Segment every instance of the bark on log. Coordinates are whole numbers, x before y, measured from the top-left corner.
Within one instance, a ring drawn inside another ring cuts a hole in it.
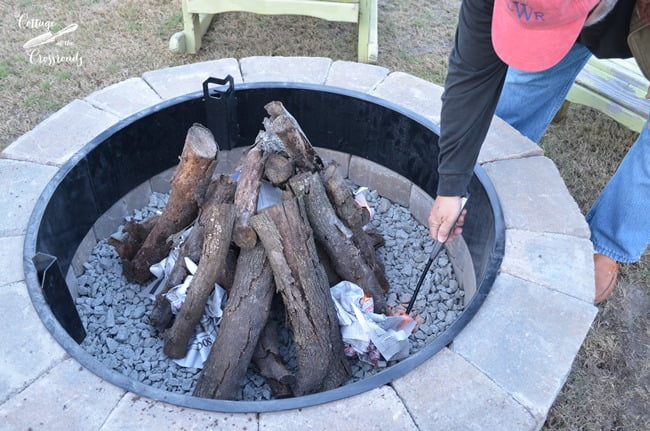
[[[354,243],[360,251],[363,260],[369,267],[372,271],[383,292],[386,293],[390,290],[390,284],[387,279],[385,273],[385,268],[382,262],[377,257],[375,246],[377,244],[376,239],[371,237],[368,232],[365,231],[360,227],[353,229],[353,241]]]
[[[342,281],[341,276],[337,273],[331,260],[326,250],[321,246],[317,242],[316,247],[319,260],[324,269],[327,276],[329,286],[333,286]]]
[[[198,221],[204,228],[205,233],[202,251],[197,270],[190,284],[185,301],[171,328],[164,332],[164,353],[171,358],[183,358],[186,354],[189,340],[201,317],[208,299],[218,278],[219,271],[225,266],[226,259],[232,237],[232,231],[235,215],[234,206],[230,204],[225,204],[209,202],[203,211]]]
[[[217,283],[225,290],[229,293],[234,283],[234,278],[236,273],[237,261],[241,250],[232,244],[227,253],[226,260],[224,267],[218,270],[217,277]]]
[[[277,288],[283,299],[295,342],[298,368],[296,385],[293,389],[296,396],[334,388],[345,382],[350,374],[349,364],[344,356],[342,343],[337,316],[330,294],[326,276],[318,260],[312,235],[307,220],[300,208],[298,200],[294,198],[260,211],[250,219],[251,226],[255,229],[267,252]]]
[[[210,185],[205,195],[206,199],[213,199],[216,203],[227,204],[233,204],[237,185],[229,175],[219,175]],[[225,265],[219,267],[217,271],[217,283],[228,292],[233,284],[239,252],[238,248],[231,244],[226,256],[226,261]]]
[[[385,268],[383,264],[377,257],[375,250],[377,242],[377,238],[373,238],[362,228],[369,222],[369,213],[364,209],[359,207],[356,202],[351,187],[343,178],[335,166],[330,165],[322,172],[322,176],[324,184],[331,202],[332,202],[337,214],[343,221],[353,232],[353,241],[361,253],[362,258],[372,270],[379,284],[384,292],[390,291],[390,285],[385,275]]]
[[[302,171],[314,172],[323,169],[323,163],[320,157],[316,152],[296,120],[284,107],[281,102],[274,101],[267,104],[265,108],[271,117],[272,132],[276,134],[284,144],[286,152],[294,162],[297,168]]]
[[[214,177],[209,184],[202,200],[198,201],[201,208],[206,206],[207,202],[216,199],[216,202],[221,203],[234,203],[234,198],[236,191],[237,184],[231,177],[229,174],[215,174]]]
[[[336,210],[337,214],[350,229],[362,227],[368,223],[369,219],[368,212],[356,203],[350,183],[343,178],[339,172],[336,166],[332,164],[322,171],[322,179],[326,189],[328,197]]]
[[[173,320],[173,314],[171,309],[171,305],[165,296],[171,288],[182,283],[188,274],[185,263],[185,256],[195,263],[199,261],[203,244],[204,235],[203,228],[196,222],[188,237],[180,248],[178,258],[171,271],[162,290],[157,294],[152,311],[150,315],[150,324],[161,334],[170,327]]]
[[[255,145],[247,153],[241,169],[234,200],[237,213],[233,235],[234,242],[242,249],[249,249],[255,247],[257,241],[257,237],[254,231],[249,225],[248,221],[251,215],[255,213],[256,209],[261,180],[264,170],[264,155],[261,146]]]
[[[277,329],[277,324],[273,321],[269,320],[266,325],[262,334],[259,340],[253,356],[253,362],[258,367],[260,374],[266,378],[272,392],[273,398],[284,398],[292,396],[290,387],[296,384],[296,378],[286,367],[281,357]]]
[[[201,224],[195,223],[188,237],[180,248],[178,258],[167,279],[164,287],[157,295],[150,317],[150,323],[160,334],[170,327],[174,318],[169,301],[165,297],[171,288],[183,282],[188,273],[184,260],[185,256],[197,264],[201,256],[204,239],[204,230]],[[233,203],[236,185],[228,176],[222,175],[211,182],[205,195],[215,203]],[[232,279],[236,262],[236,253],[234,259],[231,255],[235,250],[230,250],[225,268],[219,270],[217,282],[227,291],[232,284]],[[206,206],[205,202],[201,202],[201,206]]]
[[[187,257],[197,265],[200,259],[204,241],[204,227],[196,222],[188,237],[179,250],[179,256],[168,278],[165,288],[161,293],[166,294],[169,290],[169,289],[182,283],[189,273],[184,260]]]
[[[193,395],[198,397],[231,400],[236,398],[261,335],[267,322],[274,291],[273,286],[272,273],[262,243],[254,248],[240,251],[235,278],[216,338],[196,385]]]
[[[331,260],[335,271],[344,279],[352,282],[360,286],[366,295],[373,298],[375,312],[381,313],[385,310],[386,302],[384,292],[373,271],[367,264],[358,248],[353,241],[351,232],[337,216],[329,200],[319,174],[304,173],[293,177],[289,182],[291,188],[296,196],[304,200],[306,212],[314,233],[315,240],[324,248]]]
[[[194,124],[188,131],[178,167],[171,184],[171,191],[169,199],[158,221],[139,250],[134,258],[123,266],[125,276],[129,280],[134,282],[143,283],[152,277],[148,267],[158,262],[168,254],[171,246],[168,242],[168,237],[187,227],[196,218],[198,211],[198,204],[202,199],[216,165],[216,158],[218,147],[210,130],[199,124]]]
[[[273,131],[272,125],[272,121],[269,117],[265,117],[262,122],[264,129],[259,131],[255,141],[261,146],[264,152],[271,154],[276,153],[286,153],[286,149],[284,143],[280,139]]]
[[[132,220],[130,220],[124,225],[122,239],[117,239],[111,236],[108,240],[109,245],[113,246],[123,262],[126,261],[130,261],[134,257],[157,222],[160,216],[158,215],[154,215],[139,223]]]
[[[273,398],[278,399],[289,398],[294,396],[290,386],[282,383],[269,377],[266,381],[270,388]]]
[[[276,153],[270,154],[266,161],[264,171],[264,176],[275,186],[283,185],[293,174],[294,170],[294,166],[292,161],[283,155]]]
[[[383,236],[378,232],[374,229],[369,229],[365,231],[369,239],[370,243],[375,250],[385,245],[385,240]]]

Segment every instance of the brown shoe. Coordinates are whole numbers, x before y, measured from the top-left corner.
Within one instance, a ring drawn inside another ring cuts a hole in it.
[[[619,266],[617,262],[607,256],[600,254],[594,254],[595,280],[595,297],[594,304],[598,304],[608,298],[616,286]]]

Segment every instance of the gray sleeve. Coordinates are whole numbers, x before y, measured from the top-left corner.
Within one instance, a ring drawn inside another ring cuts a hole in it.
[[[442,101],[439,165],[438,169],[439,179],[437,194],[445,196],[465,195],[482,144],[484,140],[496,108],[507,70],[507,66],[495,53],[491,39],[491,27],[493,0],[462,0],[454,47],[450,55],[448,71]]]

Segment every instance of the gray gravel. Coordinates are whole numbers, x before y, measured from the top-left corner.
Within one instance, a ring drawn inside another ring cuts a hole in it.
[[[377,191],[370,191],[367,197],[369,204],[377,211],[370,223],[370,227],[374,228],[384,237],[385,245],[378,249],[378,255],[385,265],[386,276],[392,286],[387,297],[387,304],[393,307],[408,304],[412,297],[414,288],[423,271],[433,247],[433,242],[429,236],[428,229],[414,219],[408,209],[396,204],[378,195]],[[412,311],[423,319],[423,323],[418,326],[417,330],[410,338],[410,354],[415,353],[434,339],[456,320],[464,308],[463,304],[464,291],[460,288],[444,248],[432,265],[418,295]]]
[[[163,345],[162,340],[148,323],[148,317],[152,307],[152,301],[140,293],[142,289],[140,285],[127,282],[123,275],[118,255],[105,240],[100,240],[84,267],[86,272],[78,278],[79,296],[75,301],[88,335],[82,344],[83,348],[107,366],[135,380],[167,391],[188,394],[192,393],[200,369],[180,367],[162,353]],[[433,246],[426,227],[418,223],[406,209],[378,195],[376,191],[370,191],[366,198],[376,212],[369,225],[385,238],[385,245],[378,250],[378,255],[385,265],[386,276],[392,286],[387,298],[388,305],[394,307],[408,303]],[[458,318],[463,309],[464,290],[460,289],[444,249],[432,266],[415,303],[413,311],[423,319],[415,333],[410,336],[410,354],[415,353],[433,340]],[[241,400],[262,400],[271,398],[270,388],[251,366],[248,371],[240,396]],[[146,208],[134,211],[133,219],[142,220],[164,207],[167,195],[153,193]],[[351,381],[358,381],[382,370],[353,359],[351,363],[353,374]],[[281,331],[283,350],[290,369],[295,368],[295,361],[292,357],[292,345],[288,331]]]

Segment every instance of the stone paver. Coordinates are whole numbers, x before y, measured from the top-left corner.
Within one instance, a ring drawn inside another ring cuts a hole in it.
[[[499,161],[482,165],[495,188],[503,209],[506,228],[545,232],[559,233],[581,237],[589,238],[589,228],[575,201],[571,196],[556,167],[552,161],[545,157],[529,157],[520,159]]]
[[[598,310],[592,305],[533,283],[522,280],[506,274],[500,274],[485,302],[476,315],[453,341],[452,350],[465,358],[530,410],[538,420],[543,420],[564,383],[572,364]]]
[[[265,81],[274,82],[292,82],[322,84],[326,81],[332,61],[331,59],[320,57],[270,57],[266,56],[262,57],[257,56],[253,57],[241,58],[240,63],[241,71],[244,81],[248,83]]]
[[[331,67],[325,83],[327,85],[339,87],[367,93],[373,90],[389,73],[389,69],[379,66],[347,61],[335,61]]]
[[[431,120],[436,124],[440,123],[441,96],[443,91],[442,87],[409,74],[401,72],[393,72],[386,77],[371,93],[373,95],[395,103],[413,111]]]
[[[428,217],[434,202],[433,198],[421,188],[413,184],[411,187],[411,191],[409,199],[409,208],[411,213],[416,220],[423,225],[428,226]]]
[[[79,294],[79,290],[78,276],[74,269],[71,265],[65,275],[65,282],[72,297],[74,299],[78,298]]]
[[[23,270],[22,252],[24,240],[24,236],[11,236],[7,237],[0,237],[0,262],[2,262],[2,271],[0,271],[0,286],[14,282],[21,281],[25,278]]]
[[[516,230],[511,229],[507,231],[505,255],[501,267],[501,271],[526,280],[532,281],[591,303],[594,299],[593,248],[590,240],[563,235]]]
[[[479,153],[478,162],[482,164],[487,162],[517,158],[536,156],[543,156],[543,150],[529,139],[498,117],[493,117],[488,133]]]
[[[150,183],[152,192],[163,193],[169,193],[171,189],[171,181],[176,169],[176,165],[155,176],[150,179]]]
[[[388,386],[383,386],[356,396],[325,404],[296,410],[267,413],[261,413],[259,419],[259,431],[312,430],[321,430],[325,429],[338,430],[352,429],[404,431],[414,431],[418,430],[406,409],[393,389]]]
[[[88,259],[97,243],[97,239],[95,235],[95,230],[91,228],[79,245],[73,257],[71,264],[73,271],[74,275],[79,276],[86,270],[82,266]]]
[[[222,79],[229,75],[233,77],[235,84],[242,82],[238,61],[233,58],[226,58],[217,60],[196,63],[145,72],[142,77],[161,98],[165,99],[169,99],[198,91],[202,91],[202,84],[207,78],[211,77]]]
[[[325,163],[334,162],[337,166],[337,170],[343,178],[347,178],[349,173],[349,168],[351,156],[349,153],[345,153],[320,147],[314,148],[321,157]]]
[[[121,400],[100,429],[102,431],[147,430],[210,430],[257,431],[257,419],[255,414],[232,414],[204,411],[180,407],[147,399],[128,392]]]
[[[124,393],[124,391],[102,380],[81,366],[73,359],[67,359],[52,369],[23,391],[0,406],[0,430],[66,431],[75,430],[98,430]]]
[[[46,330],[33,307],[24,282],[18,282],[0,286],[0,326],[5,334],[0,342],[0,403],[16,393],[35,380],[43,373],[60,361],[66,356],[66,352],[55,340],[50,333]],[[0,406],[0,429],[4,420]]]
[[[2,153],[2,157],[12,159],[29,161],[44,164],[59,166],[65,162],[75,153],[102,132],[117,122],[119,118],[109,112],[98,109],[85,101],[74,100],[39,124],[33,129],[20,137],[5,149]]]
[[[476,276],[470,252],[466,242],[461,236],[449,243],[445,244],[446,251],[454,270],[456,277],[463,289],[465,293],[463,298],[465,307],[469,304],[473,298],[477,290],[476,281]]]
[[[42,191],[58,170],[54,167],[14,160],[0,159],[0,205],[0,213],[2,217],[0,221],[0,236],[7,236],[22,235],[26,232],[28,221],[37,200]]]
[[[513,399],[509,394],[460,356],[445,348],[409,374],[392,382],[393,386],[411,414],[419,430],[455,430],[516,431],[535,428],[536,422],[527,409]]]
[[[352,156],[350,162],[348,176],[351,181],[358,185],[367,185],[372,184],[379,194],[396,203],[408,207],[410,200],[410,192],[412,184],[408,179],[381,165],[366,159],[356,156]]]
[[[115,232],[119,225],[123,224],[125,216],[130,215],[133,209],[141,208],[147,205],[151,194],[151,184],[147,180],[120,199],[108,210],[101,216],[93,226],[95,237],[99,240],[106,238]]]
[[[131,78],[97,91],[83,99],[98,108],[104,110],[120,118],[125,118],[143,109],[154,105],[161,102],[160,96],[154,92],[144,80],[140,78]]]
[[[251,146],[245,146],[243,147],[237,147],[230,150],[219,151],[218,156],[218,162],[213,176],[222,174],[229,175],[233,173],[237,167],[241,160],[243,156],[248,150]]]

